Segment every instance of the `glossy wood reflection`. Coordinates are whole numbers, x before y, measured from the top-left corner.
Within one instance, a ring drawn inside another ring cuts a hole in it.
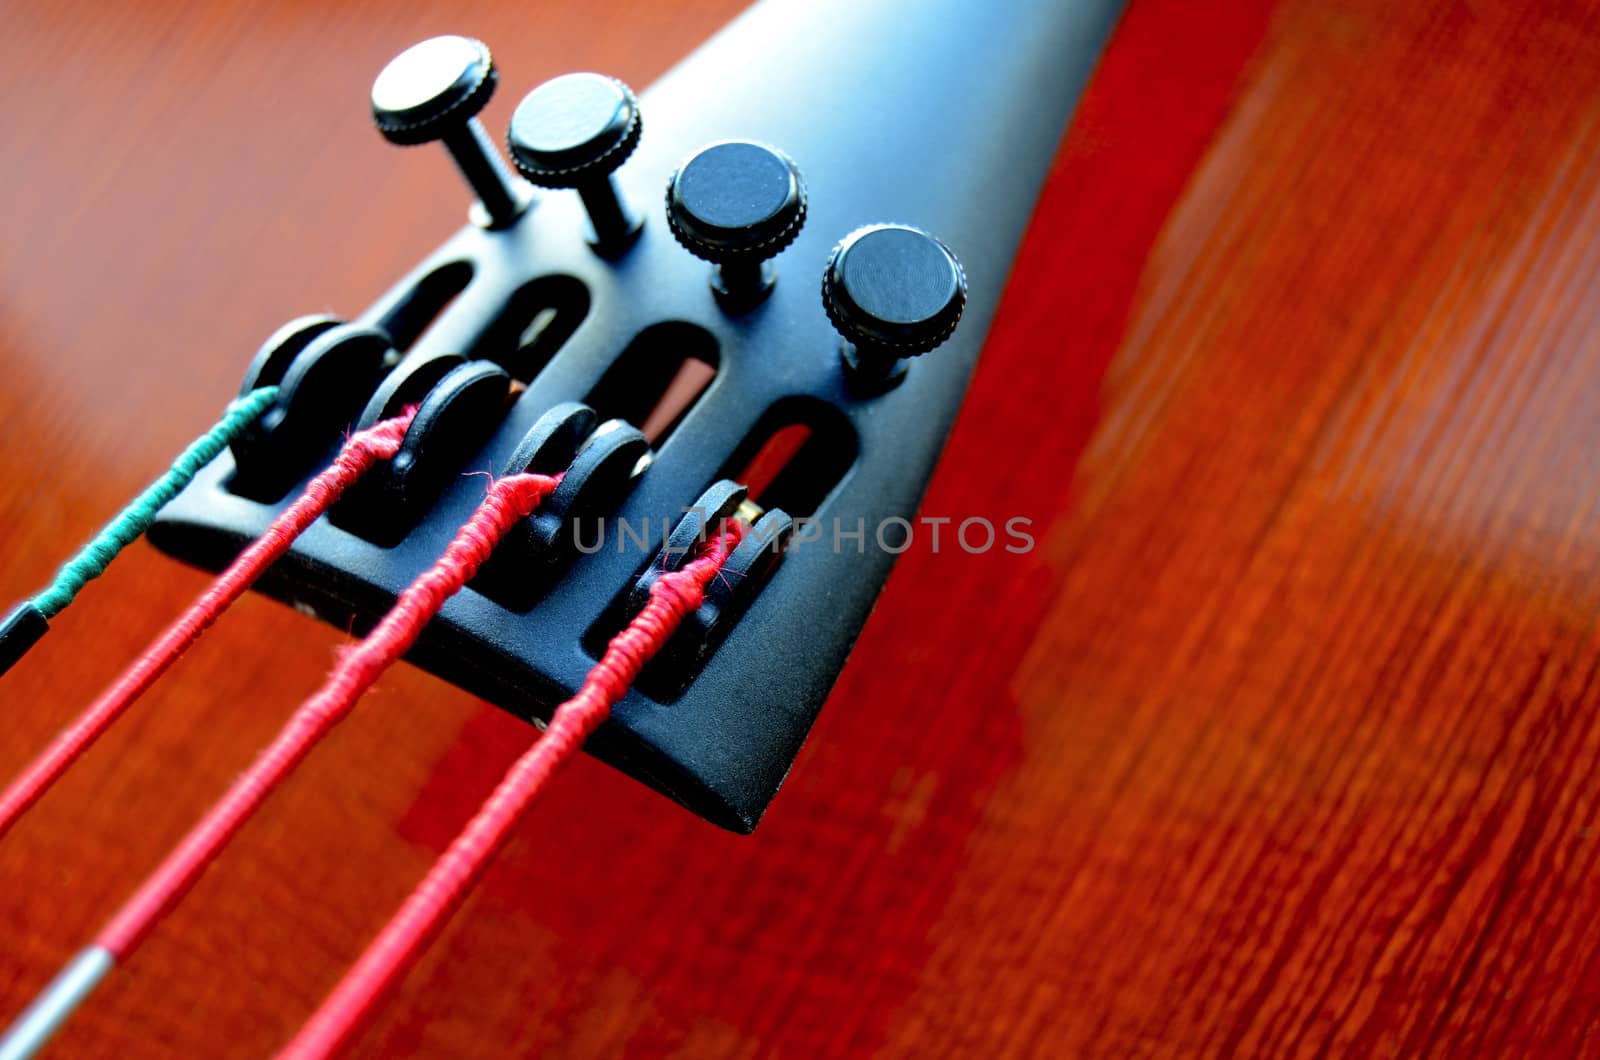
[[[1033,519],[1034,552],[975,556],[925,540],[904,558],[792,777],[755,837],[725,835],[587,759],[559,784],[358,1048],[363,1056],[1282,1055],[1593,1054],[1600,920],[1593,915],[1600,738],[1600,12],[1582,4],[1134,0],[1062,152],[925,514]],[[356,310],[460,221],[464,198],[442,154],[391,150],[365,124],[371,71],[411,39],[457,29],[490,40],[507,77],[485,120],[502,128],[519,88],[566,69],[599,68],[644,85],[740,5],[489,4],[464,21],[444,5],[21,5],[8,13],[0,64],[19,101],[0,113],[0,365],[0,599],[21,598],[224,403],[254,345],[289,315]],[[264,1055],[290,1035],[530,737],[526,727],[417,672],[402,668],[319,751],[59,1045],[59,1056]],[[218,793],[323,673],[339,634],[250,598],[0,846],[0,1016],[13,1013]],[[16,769],[199,589],[202,577],[137,546],[4,683],[0,770]]]

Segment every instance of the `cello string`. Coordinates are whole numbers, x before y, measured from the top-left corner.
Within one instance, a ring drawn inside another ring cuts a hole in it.
[[[34,1055],[116,964],[129,958],[158,922],[177,904],[264,801],[333,726],[343,719],[382,673],[410,647],[447,598],[464,587],[510,528],[534,511],[559,482],[559,477],[520,473],[494,481],[487,496],[433,566],[411,583],[363,641],[344,650],[322,688],[302,703],[276,737],[114,915],[91,945],[78,953],[0,1039],[0,1060],[23,1060]]]
[[[0,632],[0,642],[10,639],[14,643],[3,651],[0,674],[10,667],[46,629],[48,620],[63,612],[87,583],[103,573],[115,557],[150,527],[160,509],[187,486],[193,478],[276,400],[279,388],[267,385],[231,401],[220,420],[193,442],[178,456],[169,469],[144,489],[57,571],[50,584],[15,611]],[[33,619],[31,633],[19,617]]]
[[[15,823],[94,742],[273,564],[286,553],[295,540],[337,501],[340,496],[378,462],[393,459],[415,414],[415,407],[351,436],[332,463],[312,479],[300,497],[281,513],[152,644],[21,773],[0,794],[0,838],[4,836]]]
[[[647,605],[609,644],[577,693],[555,710],[546,730],[507,772],[498,786],[318,1009],[279,1055],[279,1060],[320,1060],[341,1052],[453,914],[523,814],[633,684],[645,664],[663,648],[685,617],[703,603],[705,587],[716,576],[743,533],[742,525],[730,520],[704,551],[677,571],[662,574],[651,587]]]

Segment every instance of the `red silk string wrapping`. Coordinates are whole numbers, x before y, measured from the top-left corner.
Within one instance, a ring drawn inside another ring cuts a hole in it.
[[[134,950],[156,924],[178,902],[265,799],[333,726],[343,719],[381,674],[412,646],[422,630],[447,599],[470,580],[509,528],[536,509],[560,480],[547,476],[519,473],[494,482],[485,500],[458,532],[440,559],[401,593],[396,602],[362,642],[345,649],[324,685],[300,706],[282,730],[103,929],[95,943],[121,962]]]
[[[715,577],[742,534],[742,525],[730,521],[701,554],[676,571],[661,575],[651,589],[649,601],[637,617],[612,640],[576,695],[556,708],[546,730],[507,772],[500,784],[317,1011],[279,1055],[279,1060],[309,1060],[333,1056],[344,1048],[459,905],[525,811],[630,688],[645,664],[666,644],[687,614],[700,607],[707,584]]]
[[[394,457],[416,410],[412,409],[351,436],[330,466],[314,477],[301,496],[288,507],[228,567],[178,620],[168,627],[123,674],[0,793],[0,837],[4,834],[49,788],[249,587],[351,486],[375,464]]]

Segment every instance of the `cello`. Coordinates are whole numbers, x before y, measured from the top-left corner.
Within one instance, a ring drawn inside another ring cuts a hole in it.
[[[1584,329],[1592,19],[1575,7],[1319,5],[1129,5],[1112,34],[1052,168],[920,513],[1032,521],[1032,552],[907,549],[777,796],[749,838],[715,827],[599,762],[577,759],[355,1048],[366,1055],[828,1055],[1582,1051],[1589,1017],[1587,894],[1594,652],[1587,550],[1593,406]],[[34,12],[18,20],[6,65],[38,92],[9,115],[5,463],[6,599],[26,598],[236,390],[243,356],[294,307],[361,307],[461,223],[462,192],[447,168],[394,157],[350,105],[390,54],[447,26],[445,13],[191,12],[135,5],[88,19]],[[401,666],[277,795],[144,949],[61,1034],[61,1054],[260,1055],[284,1043],[530,739],[528,723],[418,670]],[[350,635],[250,596],[5,839],[8,1011],[17,1010],[271,735]],[[205,584],[205,577],[137,545],[11,674],[4,766],[17,769]],[[645,84],[735,11],[584,7],[529,14],[506,6],[473,25],[524,85],[579,67]],[[779,289],[821,267],[780,258]]]

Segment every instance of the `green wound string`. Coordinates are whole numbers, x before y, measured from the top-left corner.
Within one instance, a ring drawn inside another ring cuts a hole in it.
[[[125,547],[147,531],[160,509],[187,486],[194,477],[275,401],[279,388],[268,386],[254,390],[230,403],[221,419],[204,434],[189,445],[164,474],[149,485],[58,571],[49,585],[0,624],[0,673],[4,672],[48,629],[47,621],[63,611],[87,583],[102,574],[113,560]]]
[[[59,614],[88,582],[101,575],[120,552],[149,528],[160,509],[190,483],[194,476],[238,436],[243,429],[258,418],[277,397],[277,386],[268,386],[254,390],[230,404],[219,422],[189,445],[164,474],[148,486],[58,571],[50,585],[30,601],[47,619]]]

